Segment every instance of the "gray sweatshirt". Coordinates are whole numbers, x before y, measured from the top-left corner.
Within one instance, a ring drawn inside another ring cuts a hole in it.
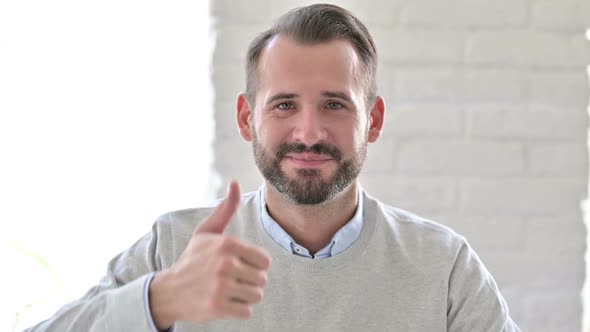
[[[388,206],[367,195],[364,199],[363,229],[358,239],[345,251],[329,258],[315,260],[288,253],[265,232],[260,219],[260,199],[258,191],[243,195],[240,209],[226,232],[263,247],[271,254],[272,260],[263,302],[254,307],[254,316],[249,320],[220,320],[202,324],[178,322],[173,327],[174,332],[203,331],[213,332],[222,331],[423,331],[479,332],[520,331],[509,315],[507,306],[491,276],[465,239],[448,228],[396,208]],[[213,208],[196,208],[169,213],[159,218],[149,233],[109,263],[106,276],[80,299],[63,307],[53,317],[26,331],[153,331],[145,291],[152,273],[170,266],[176,261],[186,246],[195,227],[210,214]]]

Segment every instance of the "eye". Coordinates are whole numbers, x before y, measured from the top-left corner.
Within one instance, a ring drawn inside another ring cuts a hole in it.
[[[292,103],[288,102],[284,102],[279,104],[274,107],[280,110],[286,110],[293,109],[294,107],[294,105]]]
[[[330,102],[325,106],[329,109],[337,110],[340,109],[344,108],[344,107],[341,103],[337,102]]]

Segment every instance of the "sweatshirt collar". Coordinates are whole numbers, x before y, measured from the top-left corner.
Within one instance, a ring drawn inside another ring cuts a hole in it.
[[[310,254],[308,249],[298,244],[269,214],[266,207],[265,190],[265,183],[257,191],[260,201],[260,213],[262,225],[270,237],[282,247],[289,252],[295,255],[316,259],[327,258],[338,254],[342,252],[352,245],[358,238],[362,230],[363,224],[364,200],[364,191],[359,185],[358,194],[358,204],[355,213],[349,222],[348,222],[334,234],[331,241],[323,248],[314,255]]]

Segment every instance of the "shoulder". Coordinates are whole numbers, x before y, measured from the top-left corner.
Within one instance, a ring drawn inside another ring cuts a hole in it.
[[[408,252],[413,252],[417,254],[430,254],[447,256],[448,259],[454,259],[465,242],[465,238],[450,228],[446,226],[408,211],[386,204],[366,194],[367,204],[365,205],[375,209],[377,223],[376,226],[381,232],[387,234],[398,245]]]
[[[426,218],[414,213],[382,203],[380,203],[384,216],[388,223],[397,224],[398,227],[403,227],[410,231],[432,234],[430,235],[437,237],[450,238],[462,240],[464,238],[452,229],[435,221]]]

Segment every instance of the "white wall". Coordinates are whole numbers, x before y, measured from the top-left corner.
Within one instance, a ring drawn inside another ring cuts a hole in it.
[[[379,87],[388,104],[386,132],[379,142],[369,147],[369,159],[362,179],[366,189],[390,204],[416,212],[452,227],[466,236],[495,277],[509,303],[513,317],[524,331],[580,331],[582,316],[581,290],[584,278],[585,231],[580,205],[587,194],[588,164],[587,136],[589,87],[586,67],[590,62],[590,48],[584,34],[590,23],[590,0],[446,0],[442,1],[402,0],[332,1],[353,11],[366,23],[376,40],[380,55]],[[214,76],[216,116],[215,167],[225,179],[238,178],[246,189],[256,188],[261,181],[251,156],[250,146],[240,140],[235,127],[235,97],[244,87],[243,59],[249,41],[287,10],[313,1],[279,1],[261,0],[245,1],[213,0],[212,11],[216,21],[217,45],[214,57]]]
[[[103,276],[109,259],[147,233],[157,217],[170,210],[195,206],[213,196],[211,168],[213,128],[212,95],[209,68],[213,40],[209,35],[209,4],[197,1],[153,2],[125,0],[92,2],[59,0],[55,1],[0,1],[0,212],[2,228],[0,232],[0,255],[2,263],[0,290],[0,331],[22,330],[26,326],[49,316],[66,300],[78,297]],[[54,277],[24,250],[48,262]],[[20,313],[20,322],[15,324],[16,313]]]

